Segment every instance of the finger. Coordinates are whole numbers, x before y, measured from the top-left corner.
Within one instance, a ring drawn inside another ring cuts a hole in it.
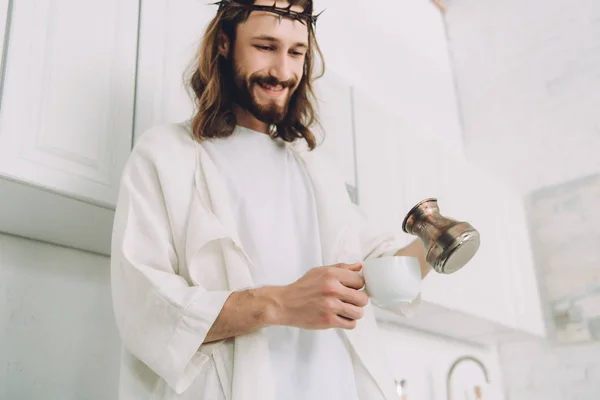
[[[362,263],[358,262],[357,263],[351,264],[338,264],[334,266],[337,268],[339,268],[353,271],[357,272],[361,270],[362,268]]]
[[[335,271],[335,278],[344,286],[348,288],[357,289],[361,289],[365,284],[364,278],[359,274],[353,270],[343,269],[339,269]]]
[[[369,299],[367,294],[363,291],[360,291],[356,289],[352,289],[347,287],[343,287],[339,292],[338,297],[342,302],[350,304],[359,307],[365,307],[368,303]]]
[[[340,309],[337,313],[338,316],[344,317],[351,320],[356,320],[361,319],[364,315],[364,308],[356,306],[352,304],[346,303],[341,303]]]
[[[355,329],[357,325],[357,321],[352,319],[349,319],[345,317],[341,316],[336,316],[335,324],[336,326],[335,327],[348,330],[351,330]]]

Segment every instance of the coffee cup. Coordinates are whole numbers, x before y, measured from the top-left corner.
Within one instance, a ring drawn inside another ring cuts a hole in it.
[[[409,304],[415,300],[421,290],[421,271],[418,259],[414,257],[404,256],[387,256],[379,258],[371,259],[362,262],[363,267],[360,272],[365,281],[365,285],[364,289],[366,293],[375,304],[381,307],[391,307],[405,304]]]

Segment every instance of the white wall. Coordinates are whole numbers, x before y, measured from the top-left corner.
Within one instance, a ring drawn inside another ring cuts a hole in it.
[[[449,38],[464,126],[465,147],[468,157],[505,180],[522,193],[600,171],[600,44],[600,3],[596,0],[502,0],[450,0],[447,16]]]
[[[0,359],[2,363],[0,374],[0,400],[23,400],[44,399],[49,400],[116,399],[120,345],[112,311],[109,288],[109,265],[108,258],[6,235],[0,234],[0,330]]]
[[[507,344],[498,350],[506,388],[507,400],[600,400],[600,344],[591,345],[587,344],[557,346],[551,343],[529,342],[516,342]]]
[[[559,185],[600,172],[600,22],[600,3],[596,0],[530,0],[526,2],[515,0],[450,0],[447,18],[451,52],[457,79],[458,92],[464,124],[465,146],[468,157],[510,184],[525,196],[542,187],[561,190]],[[500,347],[500,357],[505,377],[507,395],[509,400],[600,399],[600,342],[561,346],[542,342],[513,342]],[[593,225],[600,226],[600,214],[587,207],[572,218],[582,218]],[[553,277],[556,282],[569,280],[568,268],[562,275]],[[538,261],[546,250],[543,244],[534,250]],[[586,203],[598,204],[597,196],[581,200]],[[543,283],[550,276],[542,275],[540,279]],[[546,265],[537,265],[542,273]],[[577,259],[572,259],[573,266],[578,264]],[[585,195],[574,192],[573,197]]]

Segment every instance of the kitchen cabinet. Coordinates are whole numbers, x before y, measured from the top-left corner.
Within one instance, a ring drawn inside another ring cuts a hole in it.
[[[401,168],[397,152],[398,144],[396,133],[401,128],[391,116],[378,106],[361,90],[356,90],[354,98],[354,113],[356,145],[356,165],[358,182],[359,204],[363,210],[367,212],[374,223],[387,230],[399,230],[401,225],[397,223],[402,218],[401,214],[407,207],[402,196],[402,189],[404,185]],[[410,237],[406,236],[406,244],[409,244]]]
[[[117,197],[119,176],[130,149],[133,114],[137,34],[138,1],[113,0],[100,2],[62,1],[58,3],[47,0],[34,2],[17,0],[13,4],[6,60],[0,119],[0,172],[4,176],[77,198],[107,206],[114,205]]]
[[[2,197],[6,199],[17,191],[28,198],[20,204],[4,201],[0,210],[1,231],[45,240],[48,235],[57,243],[103,252],[107,250],[105,244],[100,249],[97,243],[74,244],[85,232],[77,229],[66,232],[60,220],[82,218],[77,222],[83,227],[90,219],[89,214],[103,214],[115,207],[121,173],[131,148],[135,94],[139,2],[135,0],[80,1],[76,0],[51,1],[47,0],[32,1],[14,0],[8,15],[3,65],[3,75],[0,111],[0,173]],[[53,224],[55,232],[40,236],[39,230],[25,228],[30,214],[44,208],[48,213],[65,212],[54,222],[48,218],[34,222],[30,225]],[[24,222],[17,231],[10,230],[7,220],[19,213]],[[41,200],[59,196],[65,203],[53,208]],[[93,234],[89,240],[106,242],[108,232],[102,231],[103,239]],[[80,208],[82,203],[88,211],[80,215],[69,212]],[[6,9],[5,2],[1,2],[0,13]],[[32,210],[24,210],[25,204]]]
[[[423,283],[421,311],[411,319],[400,319],[384,310],[378,310],[379,319],[389,320],[423,329],[478,342],[502,340],[506,335],[520,334],[541,336],[545,334],[534,265],[532,261],[525,216],[521,198],[459,155],[422,138],[399,118],[387,112],[366,95],[355,96],[355,110],[357,153],[357,169],[360,204],[375,222],[385,228],[400,231],[402,222],[408,211],[421,200],[431,197],[437,198],[441,213],[452,218],[469,222],[480,231],[482,239],[479,251],[466,267],[451,275],[444,275],[432,272]],[[415,239],[410,235],[405,235],[407,243]]]
[[[355,153],[355,142],[353,120],[353,88],[350,83],[331,69],[327,69],[324,76],[315,82],[314,88],[317,99],[317,108],[319,124],[313,128],[313,132],[318,138],[320,144],[318,150],[333,161],[342,176],[352,200],[356,203],[358,199]]]

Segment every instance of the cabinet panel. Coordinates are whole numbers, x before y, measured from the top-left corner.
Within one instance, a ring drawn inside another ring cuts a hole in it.
[[[403,202],[400,157],[396,133],[399,128],[397,121],[376,104],[370,101],[364,93],[357,91],[354,98],[358,187],[360,199],[359,203],[362,208],[376,224],[387,230],[401,232],[401,223],[406,207]],[[410,238],[407,234],[406,239],[408,244]]]
[[[121,171],[130,150],[133,119],[138,17],[138,1],[132,0],[87,1],[75,0],[50,1],[46,0],[35,1],[15,0],[13,4],[6,61],[0,120],[0,173],[5,176],[69,196],[110,207],[116,202]]]
[[[471,298],[469,312],[481,318],[486,318],[506,326],[514,327],[514,314],[512,306],[513,296],[510,283],[515,277],[512,273],[505,247],[510,239],[506,233],[507,222],[504,210],[508,195],[488,176],[468,163],[465,172],[469,178],[469,187],[464,193],[462,200],[466,209],[451,216],[457,219],[469,221],[481,233],[481,245],[477,254],[465,268],[457,273],[461,280],[461,286],[466,296]]]
[[[437,198],[440,196],[441,184],[439,170],[440,172],[440,150],[435,147],[430,146],[424,141],[420,139],[417,132],[412,132],[404,131],[397,134],[399,141],[399,156],[401,159],[402,181],[402,189],[404,201],[407,206],[407,213],[414,205],[427,198]]]
[[[355,164],[354,147],[352,88],[349,83],[329,68],[324,76],[316,81],[314,87],[318,103],[318,110],[320,125],[315,127],[314,131],[322,142],[319,149],[332,158],[340,170],[346,183],[354,187],[357,185]]]
[[[508,248],[508,254],[513,271],[514,281],[513,281],[515,297],[513,303],[516,323],[518,327],[534,335],[541,336],[546,336],[546,329],[537,272],[533,257],[526,216],[525,208],[520,197],[515,196],[509,207],[508,212],[512,221],[510,235],[512,239]]]

